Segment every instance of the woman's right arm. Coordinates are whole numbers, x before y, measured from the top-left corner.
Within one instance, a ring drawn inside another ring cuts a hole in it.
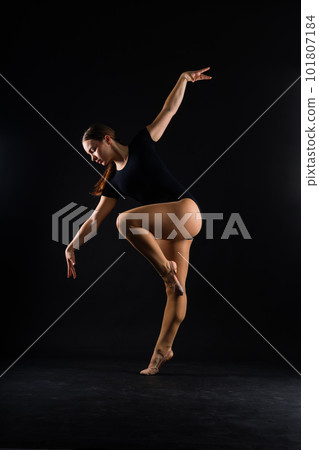
[[[71,242],[70,242],[65,251],[65,255],[67,264],[67,279],[73,274],[73,278],[76,278],[76,273],[74,268],[75,262],[75,257],[74,250],[78,250],[84,243],[96,234],[97,230],[102,222],[107,216],[115,206],[117,199],[108,197],[102,195],[100,200],[96,208],[90,217],[83,224]],[[85,239],[90,233],[94,235]]]
[[[146,127],[148,130],[153,141],[157,142],[160,139],[172,118],[176,113],[180,106],[183,99],[187,83],[189,82],[195,82],[201,80],[209,80],[213,77],[207,75],[203,73],[210,69],[210,67],[206,67],[206,68],[198,70],[192,71],[187,71],[182,73],[177,82],[175,86],[167,98],[162,109],[158,115],[153,122]]]

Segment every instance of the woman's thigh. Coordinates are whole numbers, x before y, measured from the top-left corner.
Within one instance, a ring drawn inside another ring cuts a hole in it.
[[[156,239],[165,239],[172,240],[191,239],[197,235],[200,231],[202,226],[202,220],[200,212],[197,205],[192,199],[185,198],[178,201],[146,205],[127,210],[120,214],[117,221],[117,226],[121,222],[125,221],[127,227],[134,226],[146,228],[154,235]]]

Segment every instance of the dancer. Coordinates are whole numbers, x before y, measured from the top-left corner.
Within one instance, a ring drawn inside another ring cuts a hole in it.
[[[83,148],[93,161],[107,167],[103,175],[96,185],[93,194],[101,197],[93,214],[83,225],[65,251],[67,266],[67,277],[76,278],[74,250],[79,248],[84,242],[84,237],[91,232],[93,221],[98,227],[114,207],[120,195],[132,197],[143,205],[120,213],[116,222],[118,230],[153,266],[165,283],[167,300],[160,332],[148,367],[139,373],[143,375],[156,375],[162,364],[173,357],[172,345],[180,325],[185,318],[187,306],[187,299],[185,286],[187,274],[190,249],[194,237],[200,232],[202,225],[201,211],[195,197],[182,186],[167,169],[155,149],[155,144],[161,137],[172,118],[176,113],[183,99],[187,83],[213,78],[205,73],[210,67],[199,70],[183,72],[165,102],[162,109],[153,122],[138,132],[129,145],[124,145],[113,129],[105,125],[97,124],[93,125],[84,133],[82,141]],[[130,213],[143,214],[148,220],[147,228],[141,217],[135,216]],[[158,237],[158,221],[160,217],[161,232]]]

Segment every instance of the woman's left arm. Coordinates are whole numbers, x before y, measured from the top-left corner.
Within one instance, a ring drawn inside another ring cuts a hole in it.
[[[161,111],[152,123],[146,127],[150,133],[151,137],[154,141],[158,141],[163,134],[171,119],[176,113],[183,99],[186,87],[186,86],[189,81],[194,82],[202,80],[208,80],[213,77],[207,75],[203,73],[210,69],[210,67],[208,67],[200,70],[183,72],[179,78],[175,86],[167,98]]]

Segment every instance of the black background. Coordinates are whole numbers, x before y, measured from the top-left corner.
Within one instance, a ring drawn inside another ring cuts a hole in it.
[[[152,266],[126,240],[119,240],[115,222],[118,213],[139,205],[132,199],[120,200],[99,230],[98,235],[77,251],[77,279],[66,279],[65,245],[52,240],[52,214],[72,202],[94,209],[98,200],[89,194],[100,175],[85,162],[90,160],[81,147],[81,134],[93,122],[103,122],[115,128],[128,143],[136,132],[155,118],[182,71],[211,66],[212,81],[188,85],[183,103],[158,145],[158,152],[179,181],[187,187],[198,177],[300,76],[300,3],[279,4],[241,3],[217,4],[196,2],[191,4],[145,6],[141,4],[76,4],[71,12],[49,3],[18,8],[4,16],[7,27],[2,39],[1,74],[82,154],[83,158],[70,146],[2,79],[0,85],[2,116],[0,134],[1,156],[1,207],[3,276],[1,325],[3,358],[14,360],[125,251],[123,256],[32,348],[23,358],[54,356],[150,357],[160,329],[165,302],[164,286]],[[285,364],[271,347],[217,294],[212,285],[273,345],[296,367],[300,365],[300,83],[298,81],[190,190],[198,200],[203,212],[224,213],[224,220],[215,222],[214,239],[205,240],[206,224],[192,245],[190,262],[212,286],[190,267],[187,281],[188,311],[174,344],[175,353],[184,358],[244,360],[270,360]],[[246,241],[241,235],[220,240],[222,233],[232,212],[240,214],[252,238]]]

